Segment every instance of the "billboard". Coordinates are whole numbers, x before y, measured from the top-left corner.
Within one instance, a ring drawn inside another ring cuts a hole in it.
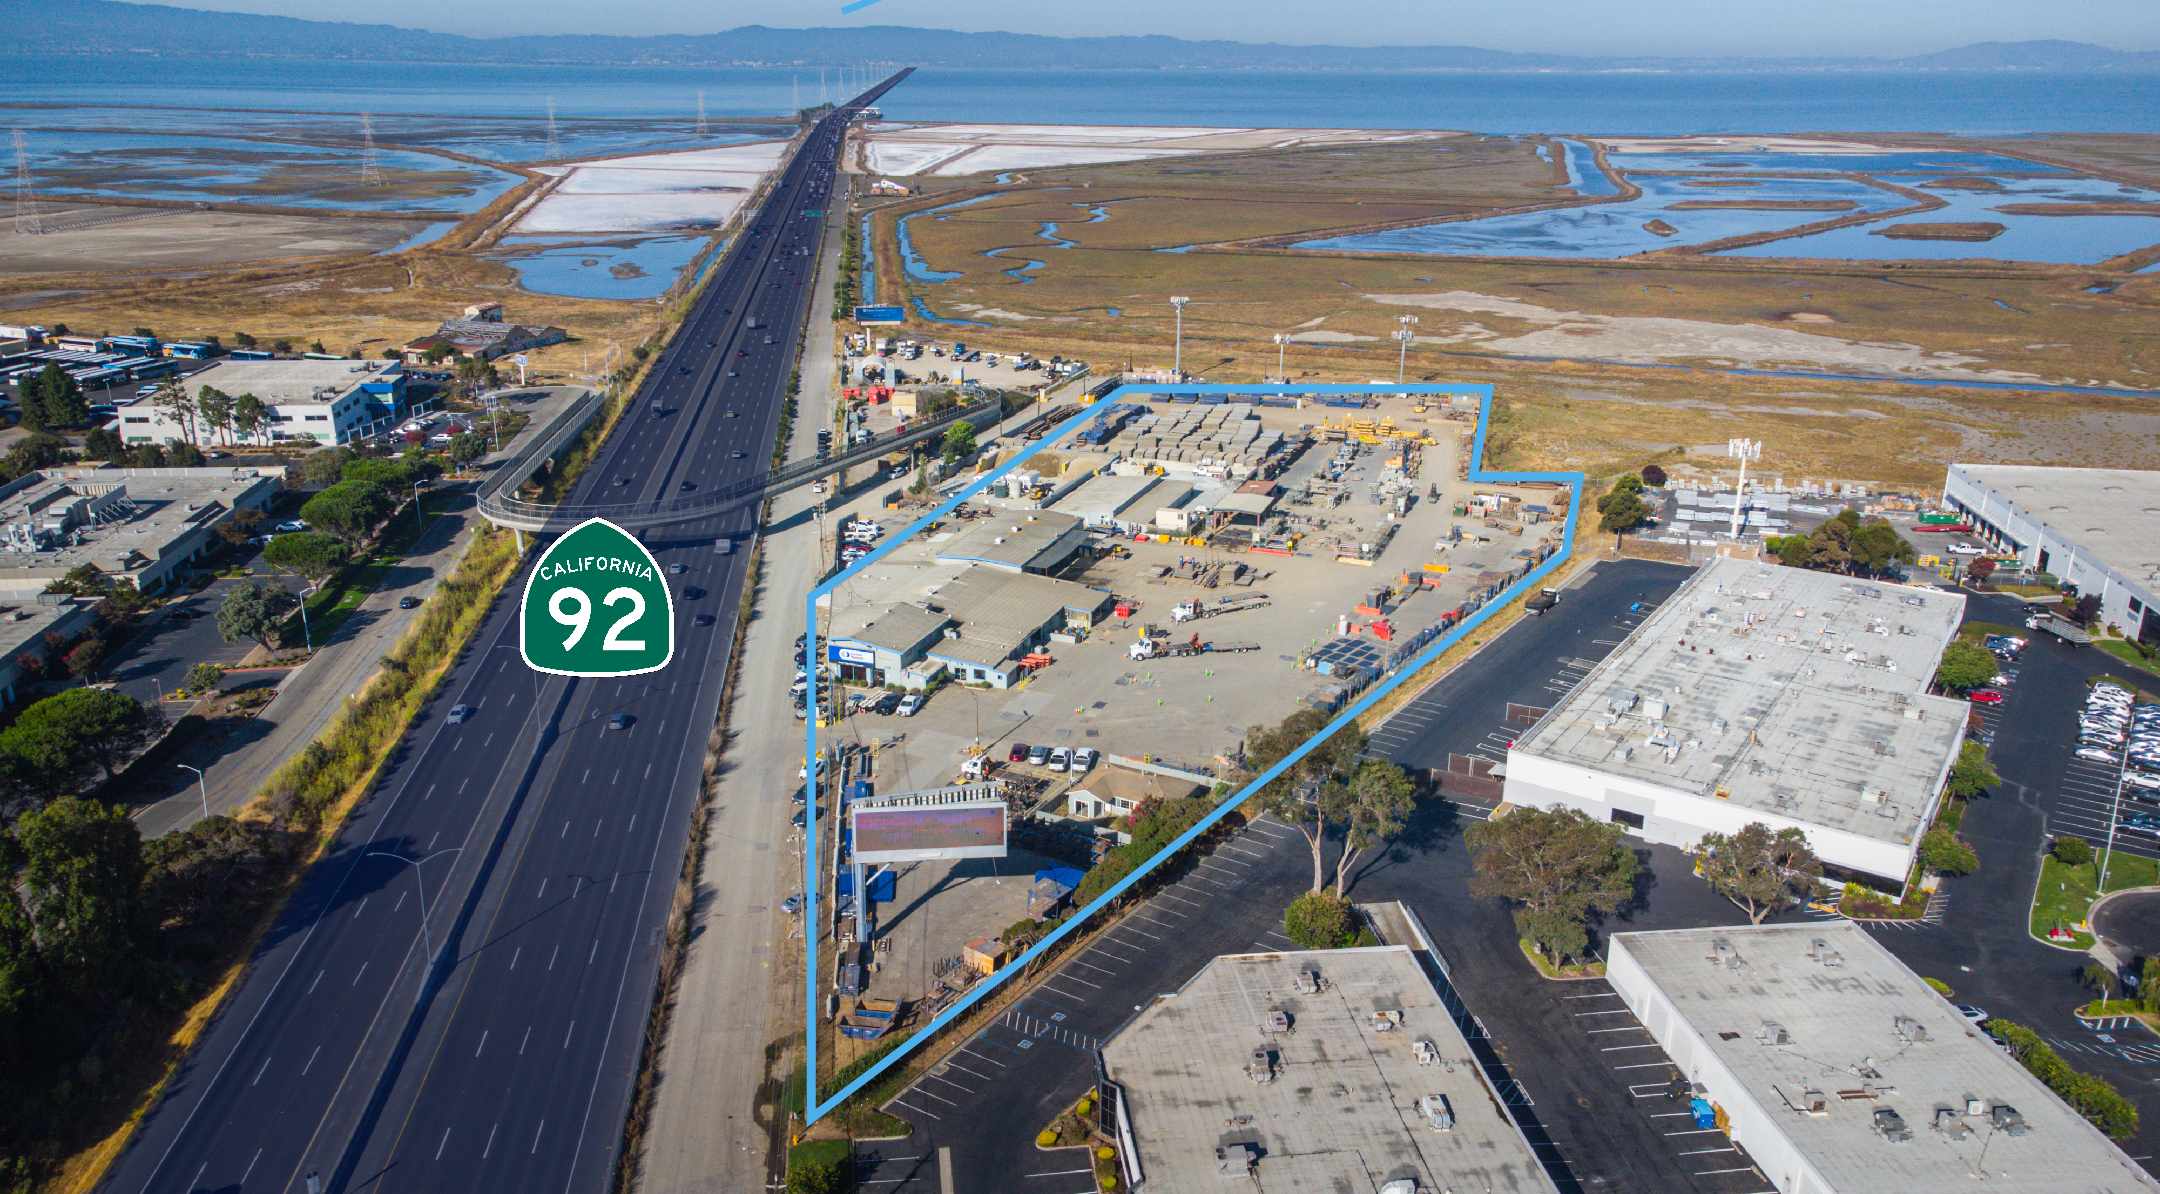
[[[850,812],[854,849],[853,860],[862,864],[965,858],[998,858],[1007,855],[1006,835],[1007,809],[1002,800],[905,807],[856,805]]]
[[[854,317],[859,324],[897,324],[905,322],[905,311],[902,306],[855,306]]]

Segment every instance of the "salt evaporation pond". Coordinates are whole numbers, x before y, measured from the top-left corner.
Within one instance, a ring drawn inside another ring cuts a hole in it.
[[[61,147],[47,139],[26,137],[26,156],[37,186],[46,193],[168,199],[386,211],[423,210],[476,211],[523,180],[510,173],[415,152],[379,148],[377,161],[393,182],[388,188],[362,187],[360,149],[286,145],[207,136],[68,132]]]
[[[1948,201],[1946,207],[1901,218],[1726,251],[1721,256],[1780,257],[1857,260],[1950,259],[1966,258],[2092,264],[2160,242],[2160,192],[2074,178],[2045,180],[1997,178],[2000,191],[1926,190]],[[1989,222],[2004,225],[2007,230],[1985,241],[1914,240],[1870,234],[1872,230],[1904,223],[1970,223]],[[2008,204],[2073,203],[2082,201],[2154,204],[2154,215],[2020,215],[1993,210]]]
[[[520,271],[520,284],[527,290],[570,297],[619,300],[653,299],[665,293],[708,242],[705,236],[630,239],[599,244],[562,245],[521,255],[492,258]],[[518,237],[509,240],[551,239]]]

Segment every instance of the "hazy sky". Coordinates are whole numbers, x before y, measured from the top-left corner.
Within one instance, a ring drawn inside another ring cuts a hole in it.
[[[2150,0],[1804,0],[1536,0],[1528,5],[1417,0],[1340,0],[1318,4],[1288,0],[1074,0],[882,0],[848,17],[840,15],[843,0],[803,0],[783,6],[739,0],[608,0],[524,0],[518,5],[462,0],[176,0],[181,6],[398,25],[479,36],[525,33],[711,33],[749,23],[780,27],[821,27],[887,24],[965,30],[996,30],[1064,36],[1162,34],[1184,38],[1337,45],[1471,45],[1497,49],[1596,55],[1674,54],[1894,56],[1944,49],[1973,42],[2061,38],[2129,50],[2160,49],[2160,4]]]

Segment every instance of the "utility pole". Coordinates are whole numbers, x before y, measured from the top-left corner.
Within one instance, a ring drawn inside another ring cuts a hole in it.
[[[1398,322],[1404,326],[1393,335],[1399,342],[1398,386],[1405,381],[1407,348],[1414,339],[1413,327],[1419,322],[1419,318],[1412,315],[1398,316]]]
[[[1190,301],[1188,296],[1171,296],[1169,300],[1174,309],[1176,317],[1176,328],[1174,338],[1174,365],[1173,372],[1177,381],[1182,382],[1184,378],[1182,367],[1182,312]]]
[[[1284,333],[1275,333],[1272,338],[1278,349],[1278,370],[1276,378],[1278,384],[1287,384],[1287,380],[1284,359],[1287,344],[1290,339],[1289,335]]]
[[[1761,442],[1742,438],[1730,438],[1728,444],[1728,456],[1740,460],[1740,474],[1735,496],[1735,507],[1730,528],[1731,537],[1737,541],[1744,512],[1745,498],[1746,466],[1749,460],[1761,458]]]

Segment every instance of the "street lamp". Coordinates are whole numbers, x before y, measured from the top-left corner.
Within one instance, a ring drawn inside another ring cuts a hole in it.
[[[1398,385],[1404,384],[1406,368],[1407,347],[1414,339],[1413,326],[1419,323],[1419,318],[1412,315],[1398,316],[1398,322],[1403,325],[1401,329],[1391,335],[1400,343],[1398,373]]]
[[[1284,362],[1287,344],[1290,340],[1290,335],[1283,333],[1277,333],[1272,336],[1274,342],[1278,347],[1278,369],[1277,380],[1278,384],[1287,384],[1287,380]]]
[[[424,520],[421,509],[422,495],[427,483],[423,481],[414,482],[415,498],[416,529],[424,533]]]
[[[415,871],[416,885],[419,895],[419,903],[424,945],[427,952],[429,967],[434,964],[434,952],[428,927],[425,901],[424,884],[419,868],[427,861],[444,854],[461,852],[462,846],[442,849],[417,860],[408,858],[394,851],[369,851],[365,857],[382,856],[412,865]]]
[[[1188,296],[1171,296],[1169,300],[1175,311],[1176,317],[1176,329],[1174,339],[1174,375],[1179,382],[1185,378],[1182,369],[1182,312],[1190,301]]]
[[[199,768],[183,763],[177,763],[175,765],[197,773],[202,798],[204,818],[206,819],[211,815],[208,807],[206,782],[203,770]]]

